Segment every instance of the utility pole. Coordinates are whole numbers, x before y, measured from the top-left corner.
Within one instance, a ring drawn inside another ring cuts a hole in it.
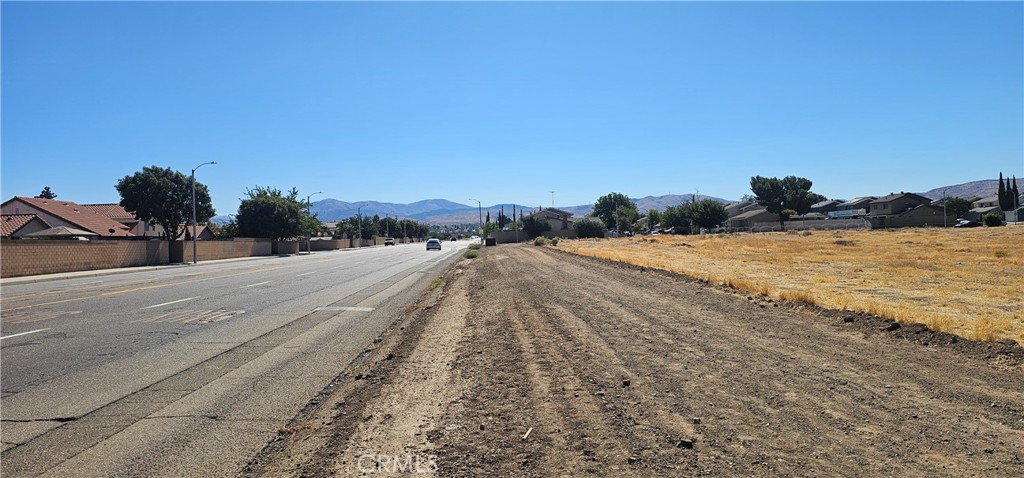
[[[553,209],[554,207],[554,194],[558,191],[550,191],[552,197],[551,206]]]
[[[215,160],[210,162],[202,163],[191,170],[192,201],[192,228],[193,250],[193,264],[197,264],[197,248],[196,225],[196,204],[195,181],[195,171],[204,165],[209,164],[216,164]]]
[[[944,223],[944,227],[948,227],[947,220],[946,199],[946,189],[944,189],[942,195],[943,209]]]
[[[361,230],[361,207],[357,207],[357,234],[359,242],[359,245],[356,247],[361,247],[362,243]]]
[[[311,204],[310,200],[312,196],[318,194],[322,194],[322,192],[316,192],[307,196],[307,216],[311,216]],[[311,246],[310,239],[309,235],[307,235],[307,254],[311,254]]]
[[[485,242],[484,241],[482,226],[483,222],[482,211],[482,206],[480,201],[476,199],[470,198],[467,200],[478,202],[478,230],[481,236],[481,243]]]

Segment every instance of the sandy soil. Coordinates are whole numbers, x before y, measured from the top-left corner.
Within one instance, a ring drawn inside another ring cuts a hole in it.
[[[485,248],[478,259],[462,261],[445,273],[442,285],[430,291],[346,373],[324,390],[245,470],[243,476],[674,476],[1024,476],[1024,352],[1015,344],[974,342],[869,316],[769,301],[668,273],[616,264],[526,245]]]

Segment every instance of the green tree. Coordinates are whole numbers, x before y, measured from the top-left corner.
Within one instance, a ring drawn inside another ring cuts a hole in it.
[[[647,228],[652,231],[661,221],[661,216],[658,210],[654,209],[650,209],[647,214]]]
[[[507,225],[513,221],[507,216],[505,214],[502,208],[497,217],[497,222],[499,229],[503,229]]]
[[[750,186],[758,204],[765,207],[767,211],[778,215],[781,227],[785,228],[785,222],[791,214],[807,214],[813,204],[825,200],[824,196],[811,192],[812,183],[809,179],[792,176],[788,176],[782,179],[774,177],[770,178],[755,176],[750,179]]]
[[[605,235],[605,229],[602,221],[586,217],[575,222],[573,226],[574,230],[579,238],[603,238]]]
[[[379,234],[378,228],[378,223],[374,221],[372,217],[363,215],[361,216],[352,216],[347,221],[349,224],[351,233],[350,237],[357,237],[368,240]]]
[[[972,207],[972,203],[965,199],[958,197],[948,197],[943,201],[947,211],[954,213],[957,218],[963,217]]]
[[[318,218],[316,213],[308,214],[305,209],[300,209],[300,235],[312,237],[317,235],[323,231],[324,227],[323,223]]]
[[[667,229],[671,228],[677,233],[689,233],[692,222],[692,205],[695,203],[684,203],[676,206],[668,207],[661,215],[661,223],[663,228]]]
[[[617,207],[614,213],[615,222],[617,231],[629,231],[633,229],[633,224],[637,221],[638,215],[638,211],[634,204],[632,207],[624,205],[621,205]]]
[[[709,199],[705,199],[691,204],[690,211],[690,215],[694,224],[698,227],[703,228],[712,228],[717,226],[728,219],[728,214],[724,205],[716,201]]]
[[[54,199],[58,196],[52,192],[49,186],[45,186],[44,188],[36,198],[47,199]]]
[[[544,232],[551,230],[551,225],[545,218],[538,214],[532,214],[527,216],[522,216],[521,219],[523,230],[527,233],[528,237],[534,237],[542,236]]]
[[[226,223],[216,227],[214,231],[213,231],[217,238],[222,239],[230,239],[238,236],[238,223],[233,219]],[[213,228],[214,224],[212,222],[209,227]]]
[[[617,210],[621,207],[632,209],[634,217],[638,216],[637,208],[633,202],[624,194],[614,192],[600,197],[595,204],[593,210],[592,215],[601,219],[609,229],[613,229],[618,230],[617,224],[615,216]]]
[[[1006,207],[1007,201],[1007,193],[1003,178],[1002,172],[1000,172],[998,182],[999,182],[997,195],[998,203],[1000,210],[1004,210],[1009,209]]]
[[[1016,179],[1014,174],[1010,195],[1011,193],[1011,209],[1015,209],[1020,207],[1020,195],[1017,184]]]
[[[483,227],[483,237],[487,237],[490,233],[495,232],[500,230],[498,223],[494,222],[487,222]]]
[[[286,195],[279,190],[274,188],[257,187],[247,190],[247,199],[242,200],[236,217],[238,222],[239,236],[245,237],[268,238],[276,240],[282,240],[300,235],[303,231],[303,206],[297,199],[298,193],[294,188]]]
[[[115,186],[122,198],[119,204],[127,211],[148,224],[162,226],[172,244],[182,233],[178,231],[180,225],[190,223],[192,215],[192,185],[190,177],[169,168],[150,166],[130,176],[125,176]],[[195,182],[196,223],[206,223],[215,213],[207,187],[201,183]]]

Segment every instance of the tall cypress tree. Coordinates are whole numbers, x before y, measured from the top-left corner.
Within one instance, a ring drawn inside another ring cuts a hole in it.
[[[998,196],[998,203],[1001,210],[1006,210],[1006,189],[1003,180],[1003,176],[1001,171],[999,175]]]
[[[1006,206],[1003,210],[1011,210],[1013,207],[1014,201],[1012,193],[1012,188],[1010,178],[1006,178],[1005,194],[1006,198]]]
[[[1020,197],[1017,185],[1015,176],[1014,174],[1013,181],[1011,191],[1011,209],[1014,209],[1020,206],[1020,202],[1019,197]]]

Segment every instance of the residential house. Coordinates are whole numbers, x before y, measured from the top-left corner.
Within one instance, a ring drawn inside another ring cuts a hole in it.
[[[974,208],[999,207],[999,199],[997,195],[992,195],[994,196],[990,196],[976,200],[977,201],[972,202],[972,207]]]
[[[556,234],[560,231],[574,231],[574,221],[571,213],[553,208],[547,208],[532,213],[532,215],[539,215],[548,221],[551,226],[551,232]]]
[[[51,226],[34,214],[5,214],[0,217],[0,230],[2,230],[0,237],[7,238],[19,238],[26,234],[40,231],[51,228]]]
[[[1001,212],[998,204],[993,206],[977,207],[972,208],[965,214],[964,218],[968,220],[977,221],[981,221],[981,218],[986,214],[992,211]]]
[[[212,240],[217,238],[208,227],[204,225],[196,225],[195,229],[197,240]],[[183,240],[190,241],[192,238],[193,227],[189,224],[181,224],[178,228],[179,237]]]
[[[65,226],[94,233],[101,237],[135,237],[129,226],[94,211],[86,207],[70,201],[17,196],[0,205],[0,214],[9,215],[34,214],[51,227]]]
[[[900,192],[902,193],[895,193],[882,197],[870,201],[869,215],[876,216],[897,215],[921,205],[931,205],[931,200],[923,196],[912,193]]]
[[[726,205],[726,212],[730,218],[737,216],[745,212],[756,209],[761,208],[755,201],[749,200],[744,200]]]
[[[164,231],[162,226],[158,225],[151,226],[127,211],[118,204],[111,204],[83,204],[82,207],[115,220],[128,227],[131,233],[137,236],[152,237],[161,237]]]
[[[852,211],[862,209],[866,211],[870,209],[870,203],[878,198],[874,196],[867,196],[863,197],[857,197],[839,204],[836,209],[838,211]]]
[[[884,215],[872,215],[868,217],[873,228],[888,227],[905,227],[920,226],[943,227],[950,227],[954,225],[958,222],[955,214],[951,211],[945,211],[943,207],[939,206],[934,206],[929,203],[918,205],[909,209],[905,209],[896,214]]]
[[[835,200],[826,200],[813,204],[811,207],[810,212],[825,215],[830,212],[837,211],[839,207],[843,202]]]
[[[748,228],[761,226],[776,225],[780,222],[778,214],[770,213],[764,207],[749,210],[729,219],[725,222],[728,228]]]

